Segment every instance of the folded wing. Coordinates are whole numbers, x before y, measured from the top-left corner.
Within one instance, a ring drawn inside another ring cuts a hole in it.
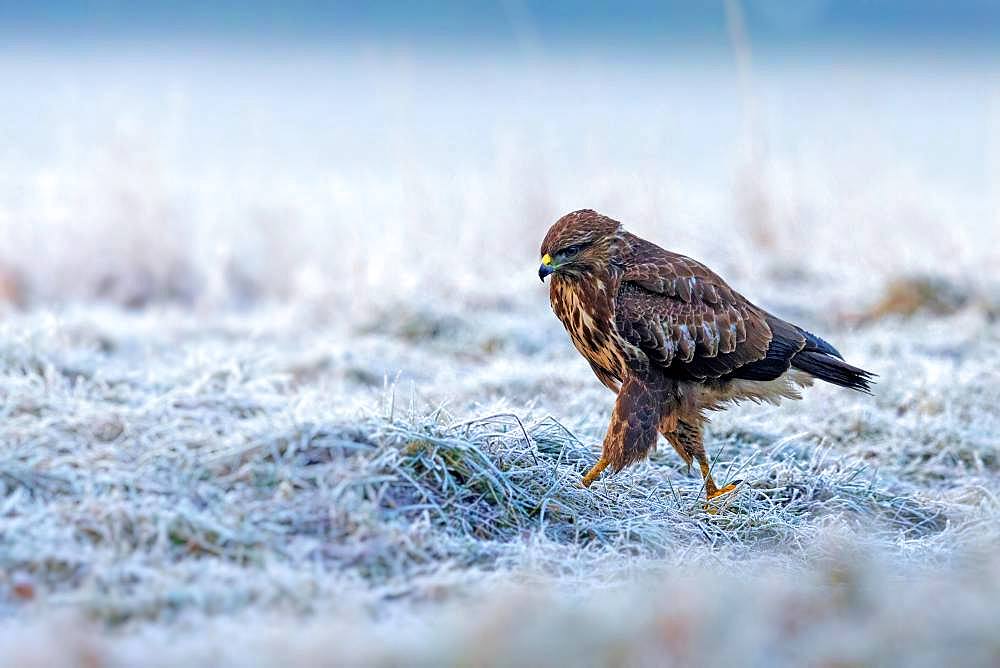
[[[644,351],[652,363],[665,370],[670,376],[689,379],[746,378],[763,380],[776,378],[788,369],[791,358],[806,345],[806,337],[798,328],[768,314],[751,303],[705,266],[689,258],[669,252],[635,237],[633,260],[626,269],[616,300],[616,326],[624,338]]]

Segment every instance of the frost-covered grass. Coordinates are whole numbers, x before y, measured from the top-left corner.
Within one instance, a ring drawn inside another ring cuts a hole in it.
[[[594,460],[612,399],[560,335],[535,338],[534,320],[551,318],[540,299],[515,304],[461,314],[430,307],[408,315],[408,328],[337,325],[299,308],[274,308],[246,315],[199,318],[166,308],[131,315],[108,307],[10,315],[3,333],[0,570],[7,660],[77,661],[90,654],[113,665],[131,665],[149,652],[163,665],[189,661],[279,664],[284,659],[410,663],[514,661],[542,650],[567,660],[656,662],[660,656],[717,661],[736,656],[795,663],[804,656],[865,663],[906,656],[932,662],[962,637],[967,659],[994,658],[1000,649],[985,618],[996,614],[997,561],[991,552],[1000,538],[997,324],[969,309],[946,318],[877,324],[831,336],[852,358],[882,373],[876,398],[816,387],[805,401],[776,408],[749,406],[716,415],[707,438],[719,479],[743,478],[748,485],[718,513],[705,512],[699,481],[666,446],[648,462],[582,490],[576,482]],[[511,365],[520,381],[511,397],[504,396],[496,365]],[[52,647],[53,633],[68,633],[72,641]],[[954,333],[946,350],[938,346],[942,332]],[[946,614],[941,597],[964,614]],[[447,337],[426,336],[448,323]]]
[[[425,64],[418,98],[381,99],[370,90],[409,91],[405,74],[313,63],[317,93],[286,88],[292,65],[277,63],[235,92],[219,92],[216,79],[167,62],[119,75],[121,90],[94,84],[88,106],[54,83],[62,69],[33,62],[1,65],[34,86],[45,120],[64,129],[54,140],[20,132],[0,161],[0,504],[0,665],[567,664],[890,665],[997,664],[996,618],[1000,617],[1000,301],[997,290],[996,176],[977,136],[998,136],[981,97],[982,71],[960,67],[941,78],[848,67],[818,84],[808,71],[761,72],[759,94],[774,104],[766,123],[743,136],[731,68],[578,71],[565,63],[521,70],[505,65],[455,98],[454,87],[470,74],[459,64]],[[880,374],[873,398],[823,385],[780,407],[744,405],[713,416],[706,440],[717,480],[747,481],[716,513],[703,508],[701,482],[664,443],[649,461],[583,489],[576,482],[595,460],[614,399],[571,347],[535,276],[537,242],[554,216],[581,205],[602,209],[654,241],[705,260],[756,302],[830,339],[850,361]],[[630,99],[626,109],[581,103],[574,81]],[[343,98],[361,101],[330,123],[316,124],[310,110],[335,108]],[[168,74],[188,82],[159,109],[154,90]],[[756,132],[769,138],[770,151],[741,153]]]

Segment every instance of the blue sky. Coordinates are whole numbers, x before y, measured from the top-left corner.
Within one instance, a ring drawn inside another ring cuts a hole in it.
[[[725,44],[725,10],[722,0],[591,2],[564,0],[419,0],[408,2],[345,2],[334,0],[293,0],[278,2],[246,0],[147,2],[116,0],[0,1],[0,6],[0,34],[8,41],[22,41],[54,45],[66,40],[187,40],[221,42],[282,42],[340,44],[381,42],[419,47],[454,47],[486,49],[519,48],[530,42],[576,50],[662,48],[666,45]],[[927,0],[743,0],[746,19],[755,44],[778,48],[824,45],[888,48],[909,47],[992,50],[1000,46],[1000,2],[984,0],[931,1]]]

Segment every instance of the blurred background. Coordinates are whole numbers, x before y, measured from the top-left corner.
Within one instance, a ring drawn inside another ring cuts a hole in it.
[[[0,666],[341,665],[594,665],[999,665],[1000,521],[1000,4],[994,0],[413,1],[0,1]],[[652,241],[705,262],[754,302],[831,340],[851,362],[880,374],[872,396],[819,385],[782,407],[745,405],[713,415],[705,441],[718,481],[746,480],[722,513],[706,513],[701,485],[669,447],[584,491],[577,482],[596,459],[614,400],[570,344],[537,277],[540,241],[559,215],[594,207]]]
[[[335,2],[66,2],[0,3],[0,79],[5,83],[0,118],[0,291],[6,301],[24,305],[103,300],[133,308],[154,302],[223,307],[292,299],[350,300],[439,289],[542,292],[533,277],[538,243],[555,217],[578,208],[596,208],[661,244],[709,262],[734,282],[805,269],[863,292],[880,276],[909,272],[996,272],[1000,223],[1000,6],[986,0],[892,2],[888,0],[702,2]]]

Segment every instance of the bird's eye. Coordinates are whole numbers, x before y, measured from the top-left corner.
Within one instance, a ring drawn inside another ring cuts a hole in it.
[[[570,257],[574,256],[582,249],[583,245],[581,244],[574,244],[563,249],[562,253],[560,254],[566,257]]]

